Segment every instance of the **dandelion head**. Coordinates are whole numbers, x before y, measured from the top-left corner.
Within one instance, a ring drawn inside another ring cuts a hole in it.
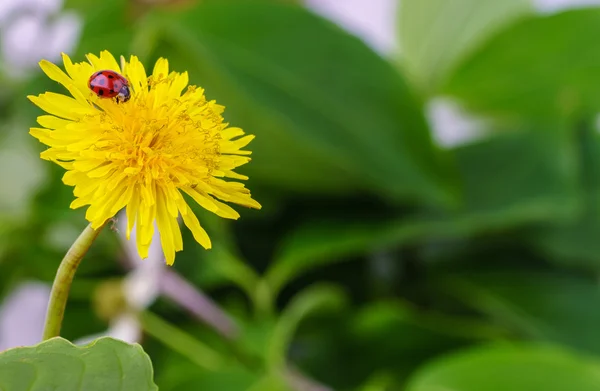
[[[147,257],[156,222],[167,264],[173,264],[176,252],[184,249],[178,222],[179,216],[191,231],[196,241],[208,249],[211,245],[210,239],[188,204],[190,199],[222,218],[237,219],[240,215],[223,201],[257,209],[261,207],[240,181],[248,178],[233,171],[250,160],[250,151],[243,150],[255,136],[244,134],[242,129],[228,126],[222,116],[224,107],[206,99],[203,89],[188,84],[188,73],[170,72],[167,59],[159,59],[148,76],[140,61],[134,55],[127,61],[121,56],[120,65],[109,52],[105,51],[98,56],[91,54],[87,56],[89,62],[74,63],[63,53],[65,72],[49,61],[40,61],[41,68],[51,79],[60,83],[68,90],[70,96],[49,92],[28,98],[48,114],[38,117],[39,127],[31,128],[30,133],[49,148],[41,153],[41,158],[54,162],[65,169],[63,183],[74,187],[71,208],[87,207],[86,218],[96,230],[122,209],[126,208],[128,240],[135,225],[138,252],[143,259]],[[99,96],[87,85],[92,74],[101,70],[117,72],[129,82],[130,94],[126,102]]]

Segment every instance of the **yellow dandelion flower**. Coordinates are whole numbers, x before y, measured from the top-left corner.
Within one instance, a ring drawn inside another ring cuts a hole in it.
[[[89,62],[73,63],[67,55],[62,54],[66,73],[57,66],[44,60],[39,64],[48,77],[66,87],[71,96],[48,92],[28,98],[48,114],[38,117],[39,128],[31,128],[30,133],[50,148],[41,153],[41,158],[54,162],[67,170],[63,178],[63,183],[74,187],[73,209],[87,205],[86,218],[96,230],[122,209],[126,207],[128,239],[135,224],[138,252],[143,259],[147,257],[156,222],[167,264],[173,264],[176,252],[184,249],[178,222],[179,215],[191,231],[196,241],[207,249],[211,247],[210,239],[184,198],[185,194],[206,209],[224,218],[236,219],[240,216],[234,209],[217,199],[257,209],[261,208],[242,183],[223,179],[228,178],[246,180],[246,176],[235,173],[234,169],[250,161],[250,151],[241,150],[255,137],[223,122],[222,114],[224,107],[206,100],[203,89],[188,84],[188,73],[169,72],[168,60],[160,58],[149,77],[137,57],[131,56],[128,62],[122,57],[120,66],[110,52],[104,51],[99,56],[87,54]],[[126,102],[98,97],[88,86],[89,77],[98,70],[111,70],[123,75],[129,82],[132,97]]]

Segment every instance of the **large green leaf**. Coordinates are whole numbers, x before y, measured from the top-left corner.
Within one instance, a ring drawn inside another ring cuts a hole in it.
[[[489,272],[487,273],[465,273],[447,278],[448,293],[463,300],[474,308],[491,316],[501,323],[528,338],[565,344],[586,352],[600,354],[600,341],[597,336],[600,325],[600,312],[595,310],[595,303],[600,300],[600,293],[595,280],[546,273],[508,272]]]
[[[580,196],[578,179],[579,159],[577,147],[568,127],[558,121],[554,124],[530,125],[500,132],[484,140],[461,146],[455,149],[460,170],[464,183],[466,208],[475,212],[506,208],[520,204],[527,204],[536,209],[537,200],[540,215],[548,214],[550,204],[559,205],[561,201],[570,204],[560,213],[571,215],[579,203]]]
[[[472,109],[495,114],[547,117],[577,114],[582,112],[595,113],[600,107],[600,90],[596,87],[600,79],[600,45],[596,39],[600,31],[600,8],[590,8],[565,12],[553,15],[531,17],[517,23],[496,36],[461,64],[445,86],[444,92],[456,96]]]
[[[576,390],[581,391],[594,391],[600,389],[600,363],[554,347],[518,345],[503,345],[473,349],[442,358],[424,367],[413,379],[406,391],[508,391],[531,391],[535,390],[554,391]]]
[[[153,381],[153,369],[149,358],[139,345],[131,345],[121,341],[109,338],[100,338],[85,346],[78,347],[61,338],[54,338],[35,346],[10,349],[0,354],[0,391],[43,391],[53,389],[80,391],[148,391],[159,390]]]
[[[448,72],[462,59],[487,38],[513,20],[528,13],[532,8],[529,0],[482,1],[478,0],[405,0],[400,2],[400,41],[402,52],[402,63],[416,84],[427,92],[433,92],[444,80]]]
[[[407,198],[436,203],[449,201],[450,164],[433,145],[420,105],[412,96],[403,79],[392,67],[360,41],[300,7],[246,2],[221,4],[213,2],[204,3],[197,7],[176,15],[168,23],[163,20],[162,44],[157,50],[157,54],[168,57],[176,70],[189,70],[191,80],[206,88],[208,96],[227,106],[226,117],[228,121],[258,136],[252,144],[253,162],[243,169],[252,177],[279,188],[289,188],[319,193],[328,191],[343,192],[350,188],[367,189],[395,199]]]
[[[518,132],[510,132],[493,137],[483,141],[460,147],[456,149],[458,163],[464,183],[466,212],[474,218],[481,217],[505,219],[512,214],[514,219],[521,220],[546,219],[558,216],[571,217],[581,205],[578,178],[578,159],[576,147],[572,138],[567,129],[559,126],[550,125]]]
[[[548,259],[563,265],[583,267],[596,272],[600,269],[600,220],[600,136],[593,125],[584,127],[577,133],[581,158],[581,176],[585,199],[584,206],[575,219],[536,227],[528,232],[527,241],[543,252]]]
[[[459,168],[463,177],[466,206],[452,214],[434,214],[402,217],[370,223],[352,219],[351,213],[344,221],[316,221],[299,227],[284,240],[266,277],[275,293],[290,280],[307,271],[325,264],[343,260],[350,256],[366,254],[377,249],[434,239],[462,238],[484,231],[492,231],[537,222],[552,222],[566,220],[573,217],[580,207],[575,153],[570,137],[562,129],[549,129],[545,132],[539,131],[499,134],[490,139],[455,149]]]

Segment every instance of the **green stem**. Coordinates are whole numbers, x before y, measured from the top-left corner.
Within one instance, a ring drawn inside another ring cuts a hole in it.
[[[186,357],[199,366],[209,370],[217,370],[221,368],[226,364],[224,359],[219,353],[182,330],[172,325],[150,312],[146,311],[138,314],[141,325],[144,331],[175,351]]]
[[[253,298],[256,312],[259,317],[264,318],[271,318],[273,315],[275,310],[274,307],[274,299],[272,291],[267,279],[261,279],[257,282]]]
[[[57,271],[53,284],[47,311],[43,336],[44,340],[59,336],[65,311],[66,304],[69,294],[72,282],[77,269],[83,257],[99,234],[104,226],[94,230],[89,224],[72,245],[63,259]]]

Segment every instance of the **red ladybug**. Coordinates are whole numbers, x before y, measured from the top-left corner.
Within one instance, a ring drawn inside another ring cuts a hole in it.
[[[101,98],[117,98],[117,102],[127,102],[131,97],[128,80],[118,73],[111,70],[101,70],[92,74],[88,82],[88,87]]]

